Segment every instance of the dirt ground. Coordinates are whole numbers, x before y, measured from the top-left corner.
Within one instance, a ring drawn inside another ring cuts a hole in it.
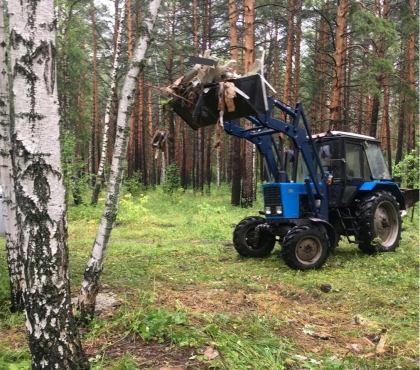
[[[176,291],[159,287],[159,296],[154,305],[167,308],[182,306],[189,310],[200,313],[214,313],[243,316],[248,313],[280,318],[282,323],[277,329],[278,335],[292,340],[297,351],[296,355],[303,355],[310,352],[323,354],[327,351],[340,360],[349,355],[364,357],[383,356],[390,358],[403,354],[394,352],[386,344],[387,333],[381,333],[381,329],[376,324],[361,317],[354,317],[343,308],[340,312],[335,309],[330,315],[327,307],[320,307],[320,296],[329,293],[321,292],[311,295],[305,292],[288,292],[285,286],[278,284],[266,284],[263,292],[259,291],[236,289],[216,289],[211,286],[203,286],[198,291],[196,286],[185,286]],[[144,368],[151,368],[157,370],[168,370],[210,369],[211,361],[201,362],[197,359],[197,354],[202,354],[210,348],[195,349],[176,348],[154,342],[146,342],[134,336],[119,338],[117,332],[115,337],[109,336],[95,339],[95,341],[85,343],[85,348],[89,357],[94,357],[100,353],[108,359],[117,359],[126,354],[130,354]],[[351,337],[342,334],[351,331],[364,333],[358,337]],[[100,315],[112,317],[112,313],[105,311]],[[102,351],[103,347],[101,343],[106,345],[105,355]],[[304,330],[309,327],[315,330]]]

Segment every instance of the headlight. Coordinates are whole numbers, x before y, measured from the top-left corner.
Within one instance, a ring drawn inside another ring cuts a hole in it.
[[[271,207],[265,207],[265,214],[266,214],[270,215],[271,213]]]
[[[276,206],[275,209],[276,214],[281,215],[282,213],[282,206],[280,205],[281,206]]]

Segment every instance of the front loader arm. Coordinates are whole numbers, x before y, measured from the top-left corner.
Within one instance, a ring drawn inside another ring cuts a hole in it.
[[[257,146],[258,149],[265,159],[270,173],[274,176],[274,181],[279,182],[281,173],[278,169],[278,164],[280,155],[276,145],[273,153],[274,134],[283,134],[292,140],[295,147],[301,154],[309,174],[309,178],[305,182],[308,192],[308,197],[313,213],[327,220],[328,216],[327,183],[328,173],[324,172],[322,166],[314,145],[309,126],[303,111],[301,103],[297,103],[294,112],[289,108],[278,101],[268,98],[268,110],[262,115],[245,117],[254,124],[253,128],[247,130],[237,125],[235,121],[224,123],[224,128],[227,133],[250,141]],[[274,107],[283,111],[285,115],[291,117],[292,124],[272,117],[272,112]],[[321,199],[321,204],[320,216],[315,205],[315,199]],[[321,174],[321,184],[320,186],[317,171],[317,166]],[[313,183],[315,194],[311,190],[309,183]],[[303,122],[303,127],[299,126],[301,119]],[[314,165],[314,157],[316,165]]]

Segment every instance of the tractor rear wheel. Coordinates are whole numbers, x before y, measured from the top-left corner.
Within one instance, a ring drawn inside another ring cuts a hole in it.
[[[266,230],[260,230],[258,234],[258,239],[257,241],[256,227],[265,223],[266,223],[265,219],[257,216],[253,216],[244,219],[237,225],[234,231],[233,236],[234,247],[239,254],[244,257],[263,257],[269,255],[272,251],[275,245],[276,240],[275,235]]]
[[[358,206],[358,213],[359,235],[361,241],[359,244],[359,249],[366,253],[371,254],[377,252],[386,252],[395,251],[399,244],[401,233],[401,217],[399,211],[399,206],[395,198],[392,194],[386,191],[379,191],[371,194],[362,199]]]
[[[327,234],[323,226],[304,225],[302,226],[296,226],[290,230],[283,240],[282,255],[284,262],[291,268],[297,270],[302,270],[319,269],[325,262],[329,254],[329,242]]]

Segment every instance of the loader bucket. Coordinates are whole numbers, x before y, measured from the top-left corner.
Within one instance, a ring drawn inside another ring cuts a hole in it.
[[[197,86],[195,91],[189,90],[188,98],[182,99],[178,98],[173,100],[171,104],[173,109],[189,126],[195,130],[203,127],[214,125],[217,123],[220,117],[219,104],[219,84],[212,84],[208,86]],[[260,75],[253,75],[230,80],[234,83],[237,93],[233,100],[234,106],[234,110],[228,113],[227,108],[222,116],[223,121],[229,121],[250,116],[255,116],[259,114],[263,114],[268,108],[265,87]],[[195,101],[190,101],[192,96]]]

